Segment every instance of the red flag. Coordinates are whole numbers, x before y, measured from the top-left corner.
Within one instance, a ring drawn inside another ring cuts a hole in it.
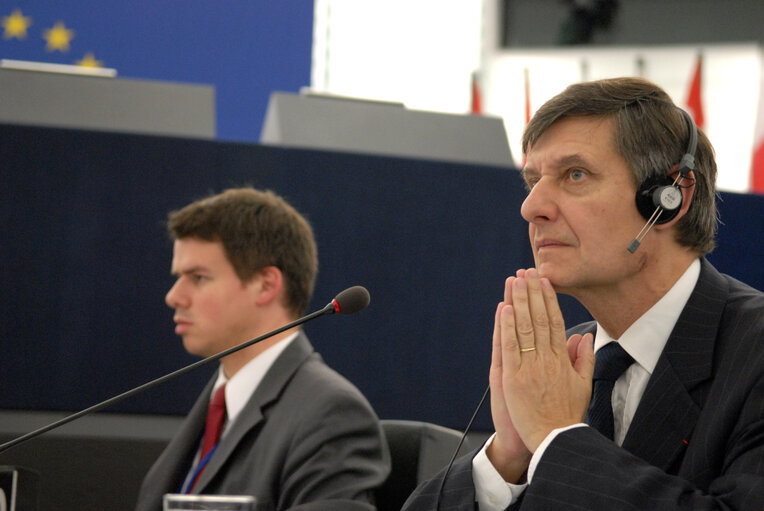
[[[764,72],[761,75],[759,95],[758,114],[754,134],[753,156],[752,160],[751,177],[751,191],[757,193],[764,193]]]
[[[699,128],[703,128],[704,122],[704,117],[702,103],[702,54],[698,54],[695,69],[687,96],[686,102],[685,102],[696,124]]]
[[[482,114],[481,94],[478,74],[475,72],[472,73],[471,94],[471,114]]]
[[[760,136],[757,141],[757,144],[754,148],[751,190],[752,192],[764,194],[764,136]]]
[[[526,127],[531,118],[531,109],[530,92],[529,69],[525,66],[524,71],[524,93],[525,99],[524,109],[525,117],[525,125]],[[523,156],[519,166],[524,167],[526,162],[525,152],[525,148],[522,148],[523,152],[522,151]]]
[[[525,103],[525,124],[527,125],[531,118],[530,90],[529,75],[529,70],[526,66],[524,69],[524,81]]]

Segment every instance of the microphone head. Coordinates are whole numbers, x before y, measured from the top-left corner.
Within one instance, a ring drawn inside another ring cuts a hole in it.
[[[331,301],[334,308],[334,312],[340,314],[352,314],[364,309],[370,302],[370,295],[367,289],[361,286],[353,286],[341,292]]]

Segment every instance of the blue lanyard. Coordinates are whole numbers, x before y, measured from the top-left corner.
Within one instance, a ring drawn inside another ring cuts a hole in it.
[[[188,480],[184,487],[181,488],[181,493],[185,494],[189,493],[191,487],[194,483],[199,475],[204,469],[219,445],[219,442],[209,451],[205,457],[200,460],[192,475]]]

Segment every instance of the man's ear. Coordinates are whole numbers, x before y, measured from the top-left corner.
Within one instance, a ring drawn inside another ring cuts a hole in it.
[[[268,266],[259,270],[250,283],[256,284],[255,293],[255,305],[262,306],[268,305],[275,300],[280,300],[283,288],[283,275],[280,269],[274,266]]]
[[[695,179],[694,172],[691,170],[676,182],[682,195],[682,204],[679,211],[675,217],[668,222],[661,224],[657,224],[653,227],[658,230],[661,230],[673,227],[687,212],[692,201],[695,187]],[[670,175],[672,179],[676,179],[676,172]]]

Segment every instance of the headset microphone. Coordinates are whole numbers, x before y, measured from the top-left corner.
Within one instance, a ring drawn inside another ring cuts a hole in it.
[[[681,209],[682,201],[681,179],[689,179],[687,174],[694,169],[698,135],[697,128],[689,114],[683,110],[679,109],[688,125],[689,137],[688,147],[679,164],[677,177],[672,181],[669,176],[661,175],[650,177],[641,184],[636,194],[636,202],[637,208],[647,222],[627,248],[630,253],[635,253],[645,236],[655,224],[663,224],[675,218]]]
[[[677,183],[683,177],[681,172],[673,182],[669,180],[667,185],[663,177],[647,179],[637,192],[637,206],[641,214],[648,219],[646,224],[626,249],[633,254],[638,248],[650,229],[656,224],[666,223],[674,218],[679,212],[682,202],[682,193]]]

